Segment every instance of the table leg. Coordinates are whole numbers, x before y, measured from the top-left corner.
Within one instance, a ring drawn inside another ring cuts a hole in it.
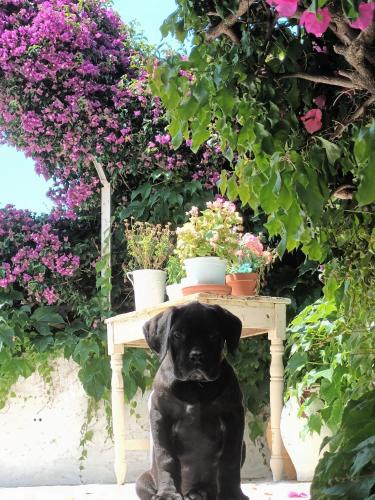
[[[286,319],[286,309],[284,305],[275,305],[275,329],[269,333],[271,355],[270,378],[270,410],[272,438],[272,445],[270,465],[272,472],[274,481],[278,481],[282,479],[283,473],[282,443],[280,428],[281,413],[283,406],[284,372],[283,360],[284,348],[283,340],[285,339]]]
[[[122,373],[123,359],[123,352],[119,352],[111,354],[112,381],[111,380],[112,402],[112,409],[113,429],[115,453],[115,473],[118,485],[124,484],[127,468],[125,450],[125,412],[124,389],[124,385]]]

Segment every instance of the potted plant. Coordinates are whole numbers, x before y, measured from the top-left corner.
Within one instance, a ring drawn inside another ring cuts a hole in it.
[[[182,288],[181,281],[185,274],[184,270],[179,259],[176,255],[171,255],[168,260],[166,265],[167,279],[167,284],[166,289],[167,295],[169,300],[174,300],[182,297]]]
[[[129,268],[135,269],[126,273],[127,277],[134,287],[135,305],[136,310],[154,306],[165,301],[166,277],[166,272],[163,268],[174,247],[173,242],[174,233],[171,229],[170,223],[164,226],[159,224],[155,225],[147,222],[131,221],[125,220],[125,237],[127,244],[128,253],[130,257]]]
[[[242,223],[242,219],[236,209],[234,204],[221,198],[217,198],[214,202],[207,202],[206,209],[199,213],[198,207],[193,207],[188,214],[190,218],[184,225],[176,230],[177,238],[176,253],[186,270],[186,277],[183,282],[184,288],[199,285],[215,285],[211,291],[230,293],[229,288],[225,286],[225,273],[227,262],[236,251],[238,247],[238,236]],[[188,290],[193,293],[197,291],[210,291],[202,286],[200,290]]]
[[[271,263],[273,258],[272,253],[264,249],[259,237],[250,233],[244,233],[240,239],[238,249],[232,260],[232,264],[229,268],[229,272],[226,278],[226,282],[232,289],[232,295],[239,296],[252,296],[258,294],[260,285],[260,279],[267,265]]]
[[[343,405],[332,404],[340,379],[333,381],[333,366],[341,359],[340,346],[340,324],[343,319],[337,317],[336,309],[333,304],[323,299],[320,299],[308,306],[295,317],[288,328],[287,350],[289,357],[285,371],[287,388],[286,400],[281,416],[280,430],[284,444],[296,469],[298,481],[311,481],[319,459],[325,451],[321,449],[324,438],[331,435],[340,422]]]

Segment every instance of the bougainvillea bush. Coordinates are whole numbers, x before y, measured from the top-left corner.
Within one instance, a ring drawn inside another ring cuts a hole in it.
[[[193,182],[186,187],[194,191],[198,180],[207,188],[211,188],[217,179],[220,162],[214,146],[204,145],[196,156],[192,154],[188,145],[177,152],[172,149],[170,135],[163,130],[165,125],[160,99],[151,97],[145,65],[151,48],[137,40],[133,33],[104,1],[94,0],[83,2],[77,0],[25,1],[5,0],[0,7],[0,131],[2,140],[17,147],[35,160],[37,172],[56,181],[49,193],[56,205],[53,215],[75,218],[75,210],[98,191],[98,180],[93,164],[94,159],[103,165],[114,186],[123,191],[124,202],[129,201],[129,192],[143,183],[148,184],[146,195],[150,196],[154,183],[167,185],[171,184],[171,173],[181,181],[180,191],[188,197],[190,193],[183,190],[182,182]],[[139,210],[139,202],[143,200],[141,191],[135,205]]]

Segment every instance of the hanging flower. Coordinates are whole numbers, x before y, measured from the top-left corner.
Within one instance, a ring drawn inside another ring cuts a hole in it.
[[[313,101],[320,109],[324,109],[326,104],[326,96],[324,95],[320,95],[313,100]]]
[[[302,116],[301,115],[301,120],[303,123],[307,131],[311,134],[321,129],[322,125],[322,112],[319,108],[314,108],[310,110]]]
[[[316,13],[308,11],[304,11],[300,19],[300,25],[305,27],[307,32],[313,34],[317,37],[321,37],[327,29],[329,25],[331,20],[331,16],[328,8],[326,7],[322,9],[318,9]]]
[[[375,2],[366,3],[362,1],[359,5],[359,14],[358,18],[354,21],[348,24],[353,28],[363,30],[367,28],[373,21],[375,6]]]
[[[269,5],[275,7],[275,9],[281,17],[289,17],[294,15],[297,9],[298,1],[299,0],[266,0]]]

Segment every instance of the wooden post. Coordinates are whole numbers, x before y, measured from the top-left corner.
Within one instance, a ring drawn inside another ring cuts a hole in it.
[[[111,364],[112,374],[111,385],[113,431],[115,451],[115,466],[114,466],[117,484],[122,485],[125,480],[127,468],[126,460],[125,441],[125,436],[126,432],[125,425],[125,413],[124,384],[122,371],[123,363],[124,344],[114,344],[113,325],[107,324],[108,353],[111,357]]]
[[[283,360],[284,346],[283,342],[285,338],[286,322],[286,306],[283,304],[275,304],[275,318],[274,329],[270,331],[268,336],[271,343],[270,349],[271,353],[270,380],[270,409],[271,417],[272,445],[270,465],[272,472],[274,481],[278,481],[282,479],[283,473],[282,443],[280,429],[280,423],[283,404],[284,373]]]
[[[101,190],[101,258],[106,260],[106,264],[102,271],[102,276],[108,276],[110,281],[111,263],[111,184],[107,179],[105,173],[101,164],[94,159],[93,162],[102,185]],[[111,294],[109,291],[108,296],[108,310],[111,306]]]

